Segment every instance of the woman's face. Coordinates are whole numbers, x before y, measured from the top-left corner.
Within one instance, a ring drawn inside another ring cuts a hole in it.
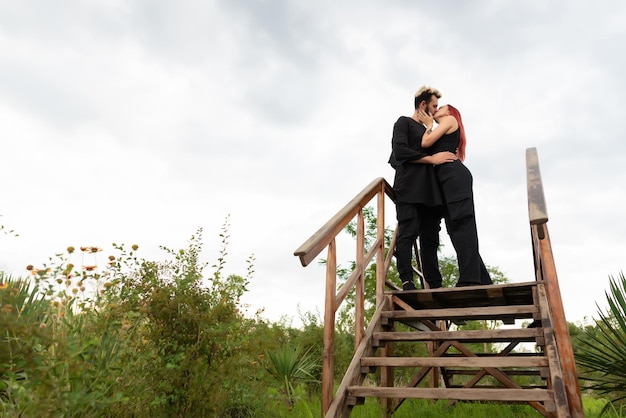
[[[434,119],[438,122],[440,118],[444,116],[449,115],[449,110],[447,105],[443,105],[445,106],[442,106],[436,111],[434,115]]]

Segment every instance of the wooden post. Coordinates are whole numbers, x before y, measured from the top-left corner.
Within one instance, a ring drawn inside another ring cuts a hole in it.
[[[571,414],[573,418],[584,417],[584,410],[582,404],[581,396],[575,361],[568,328],[565,316],[555,265],[548,232],[546,225],[538,225],[544,229],[544,239],[540,240],[545,287],[551,315],[554,335],[562,369],[564,382]]]
[[[548,218],[545,199],[541,177],[538,160],[538,156],[536,148],[528,148],[526,151],[527,175],[527,182],[528,204],[530,224],[533,225],[543,224],[547,222]]]
[[[394,387],[395,374],[393,366],[382,366],[380,369],[381,377],[381,381],[380,385],[384,387]],[[380,403],[385,415],[383,416],[387,417],[392,415],[394,403],[391,398],[380,398]],[[385,343],[385,344],[381,351],[381,357],[392,357],[394,352],[393,342],[390,341]],[[385,310],[391,310],[393,303],[390,296],[387,296],[383,303],[386,305]],[[391,326],[393,327],[392,331],[395,330],[395,323]]]
[[[386,272],[384,267],[385,233],[385,212],[384,208],[385,192],[385,187],[383,182],[377,196],[377,237],[380,242],[380,246],[378,249],[377,255],[376,294],[376,305],[378,306],[383,302],[384,294]]]
[[[536,276],[537,280],[543,280],[550,312],[550,317],[560,366],[561,366],[567,399],[572,418],[584,417],[576,366],[572,346],[561,297],[560,289],[547,226],[548,218],[544,193],[536,148],[527,148],[526,153],[527,171],[528,205],[534,256],[535,260]]]
[[[361,208],[358,213],[357,219],[356,256],[356,268],[358,272],[355,289],[355,325],[354,346],[355,352],[359,345],[363,336],[364,330],[364,316],[365,310],[364,306],[365,294],[365,288],[364,284],[365,280],[364,267],[365,245],[365,233],[363,211]]]
[[[333,397],[334,375],[334,344],[336,301],[336,266],[337,262],[336,255],[336,242],[334,237],[328,245],[328,254],[326,272],[326,286],[323,341],[322,366],[322,417],[324,417],[330,406]]]

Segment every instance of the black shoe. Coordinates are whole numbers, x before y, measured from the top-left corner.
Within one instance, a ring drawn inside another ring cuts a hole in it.
[[[407,282],[403,282],[402,285],[404,291],[413,290],[417,290],[414,283],[411,281],[405,281]]]
[[[481,284],[482,283],[464,282],[457,282],[456,286],[454,287],[461,287],[476,286],[480,286]]]

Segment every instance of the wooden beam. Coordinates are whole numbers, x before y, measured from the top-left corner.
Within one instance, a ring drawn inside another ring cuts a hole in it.
[[[479,368],[530,367],[542,367],[548,365],[548,359],[538,354],[536,357],[465,357],[465,356],[451,357],[365,357],[361,359],[361,366],[373,366],[380,367],[384,366],[403,367],[422,367],[426,366],[433,367],[468,367]]]
[[[366,387],[357,386],[347,388],[351,396],[364,397],[409,398],[430,399],[452,399],[463,400],[492,401],[513,402],[518,401],[527,402],[536,401],[540,402],[545,401],[551,401],[553,397],[552,391],[545,389],[496,389],[468,388],[463,389],[437,388],[398,388]]]
[[[537,152],[536,148],[528,148],[526,151],[527,177],[528,199],[529,218],[532,225],[545,224],[548,220],[548,218],[545,199],[539,166]]]
[[[508,315],[527,318],[532,316],[537,310],[534,305],[516,305],[514,306],[480,307],[458,308],[437,309],[402,311],[393,311],[385,312],[384,316],[388,318],[399,319],[417,318],[428,319],[441,319],[468,318],[473,320],[486,319],[493,319],[502,316]]]
[[[449,340],[479,342],[507,342],[512,340],[516,340],[528,342],[535,341],[536,338],[542,334],[541,329],[536,328],[532,329],[524,328],[526,329],[507,329],[485,330],[455,331],[413,332],[380,332],[374,334],[374,339],[381,341],[440,341]]]
[[[321,395],[322,401],[322,412],[328,411],[333,395],[334,371],[334,348],[335,326],[335,309],[336,303],[335,299],[337,258],[336,255],[336,244],[334,239],[328,244],[328,258],[326,268],[325,308],[324,315],[323,343],[322,362],[322,391]]]

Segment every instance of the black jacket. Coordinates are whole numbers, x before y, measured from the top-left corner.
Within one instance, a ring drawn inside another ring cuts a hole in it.
[[[421,124],[409,117],[402,116],[394,123],[392,142],[392,152],[388,162],[396,170],[393,187],[397,203],[418,203],[430,206],[440,206],[443,202],[432,164],[411,163],[410,162],[431,154],[421,147],[421,140],[426,128]]]

